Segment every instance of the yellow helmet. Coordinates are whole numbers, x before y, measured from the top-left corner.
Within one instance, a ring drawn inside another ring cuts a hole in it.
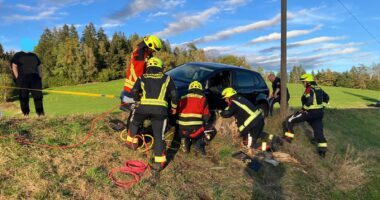
[[[149,36],[145,36],[144,39],[145,44],[151,49],[155,51],[156,51],[156,52],[161,50],[162,46],[161,40],[156,36],[155,35],[151,35]]]
[[[189,86],[188,90],[196,89],[203,90],[202,85],[201,83],[197,81],[194,81],[190,83]]]
[[[233,96],[238,93],[235,91],[237,90],[232,89],[234,88],[229,87],[227,88],[225,88],[222,92],[222,98],[228,98]]]
[[[156,57],[152,57],[148,60],[147,65],[147,67],[154,67],[163,68],[163,64],[162,60]]]
[[[300,77],[300,81],[311,82],[315,81],[314,80],[314,78],[312,74],[304,74]]]

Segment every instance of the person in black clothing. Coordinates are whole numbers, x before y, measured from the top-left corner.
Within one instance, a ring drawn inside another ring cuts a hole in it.
[[[37,55],[31,52],[27,53],[22,51],[15,54],[11,60],[11,66],[13,74],[16,80],[17,87],[24,88],[29,88],[27,89],[23,89],[19,90],[19,97],[21,109],[24,116],[28,116],[30,111],[29,106],[29,93],[31,93],[34,99],[34,103],[37,115],[42,116],[44,115],[43,102],[43,96],[41,91],[35,91],[37,90],[42,90],[41,72],[40,65],[41,63]],[[34,90],[27,90],[29,89],[36,89]]]
[[[140,101],[136,109],[132,110],[127,139],[127,147],[134,150],[137,148],[139,141],[137,137],[135,137],[138,132],[139,127],[145,119],[150,119],[152,123],[153,134],[154,138],[154,144],[153,148],[154,152],[154,161],[151,167],[156,171],[161,171],[166,165],[167,160],[165,155],[166,145],[164,139],[164,133],[166,129],[168,114],[168,101],[171,100],[171,113],[172,115],[176,114],[176,111],[178,100],[176,88],[173,81],[170,77],[162,72],[163,64],[161,60],[155,57],[151,57],[147,63],[147,72],[137,80],[132,90],[132,94],[136,102]]]
[[[274,104],[277,102],[280,103],[281,101],[281,82],[280,78],[277,77],[273,74],[269,74],[268,77],[269,81],[272,82],[272,92],[269,96],[268,98],[269,100],[269,114],[272,116]],[[287,102],[289,101],[290,97],[288,89],[287,90]]]
[[[303,74],[300,79],[303,83],[306,88],[303,95],[301,99],[302,105],[302,110],[296,112],[288,117],[284,123],[284,139],[290,143],[294,137],[294,125],[301,122],[307,121],[313,129],[314,135],[313,143],[317,143],[317,149],[318,153],[321,157],[325,157],[327,149],[327,142],[323,133],[323,121],[325,103],[326,105],[329,101],[329,95],[322,90],[316,83],[312,75],[310,74]]]
[[[234,116],[238,129],[240,133],[240,137],[244,138],[248,138],[247,147],[262,151],[274,150],[272,147],[276,144],[281,142],[280,138],[272,134],[268,134],[263,131],[265,123],[264,122],[264,118],[262,110],[253,105],[249,100],[245,98],[238,94],[233,88],[230,87],[223,90],[222,95],[228,105],[226,109],[221,111],[220,114],[222,117],[227,118]],[[256,142],[260,138],[261,143]]]

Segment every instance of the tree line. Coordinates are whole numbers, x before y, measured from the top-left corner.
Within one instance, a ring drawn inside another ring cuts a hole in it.
[[[42,63],[42,78],[44,88],[56,86],[71,85],[92,82],[100,82],[120,79],[125,76],[125,70],[130,60],[131,54],[137,44],[142,41],[142,36],[135,33],[128,36],[121,32],[114,33],[110,38],[102,28],[96,29],[93,23],[89,23],[84,28],[80,36],[74,25],[64,25],[60,28],[46,29],[44,30],[34,51],[39,57]],[[163,41],[163,48],[156,55],[164,61],[165,71],[188,62],[216,62],[246,67],[258,71],[262,76],[266,77],[266,73],[263,67],[254,68],[250,66],[245,57],[240,57],[232,55],[228,55],[216,57],[208,57],[203,50],[198,48],[193,44],[187,44],[186,47],[172,47],[169,41]],[[324,70],[318,71],[315,75],[318,82],[323,85],[379,90],[379,68],[380,64],[369,67],[363,65],[353,68],[349,71],[341,73],[328,70]],[[15,86],[10,68],[9,61],[15,52],[4,52],[2,45],[0,43],[0,85],[4,85]],[[300,66],[294,66],[290,72],[289,77],[289,82],[296,82],[301,74],[306,71]],[[15,92],[11,90],[4,91],[0,93],[0,101],[9,98]]]
[[[137,44],[143,40],[142,36],[135,34],[128,36],[121,32],[114,33],[110,39],[102,28],[96,29],[93,23],[89,23],[84,29],[81,35],[79,35],[75,26],[66,24],[59,28],[47,29],[44,30],[34,51],[39,57],[42,63],[42,80],[44,88],[56,86],[71,85],[92,82],[101,82],[119,79],[123,78],[132,53]],[[250,67],[245,57],[241,57],[230,55],[214,58],[207,57],[205,53],[202,49],[198,49],[194,44],[188,44],[185,48],[181,47],[171,47],[169,41],[163,41],[163,47],[161,51],[155,54],[164,61],[165,71],[188,62],[218,62],[246,67]],[[12,78],[9,61],[15,52],[4,52],[0,43],[0,51],[1,55],[0,64],[0,85],[14,85]],[[7,89],[6,95],[4,91],[0,95],[0,99],[4,100],[7,96],[11,96],[12,91]]]
[[[380,90],[380,64],[373,64],[372,66],[368,66],[362,65],[358,66],[354,66],[349,70],[342,72],[331,71],[330,69],[323,70],[319,70],[315,73],[314,71],[311,72],[316,80],[318,84],[328,86],[341,87],[361,89]],[[299,78],[302,74],[306,73],[305,69],[301,66],[293,66],[292,70],[290,71],[288,79],[290,83],[295,83],[299,82]]]

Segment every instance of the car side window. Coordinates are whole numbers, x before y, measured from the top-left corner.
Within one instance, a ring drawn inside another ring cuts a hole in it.
[[[230,86],[230,73],[229,71],[225,71],[223,72],[219,72],[212,77],[208,80],[208,89],[215,93],[221,93],[223,89]]]
[[[253,74],[254,80],[254,85],[258,88],[265,88],[267,87],[265,82],[261,76],[262,75],[257,74]]]
[[[242,71],[236,71],[235,82],[236,86],[239,87],[252,87],[259,83],[259,80],[251,73],[246,72]]]

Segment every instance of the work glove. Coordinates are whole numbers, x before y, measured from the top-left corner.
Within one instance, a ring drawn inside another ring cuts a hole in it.
[[[177,109],[175,108],[171,108],[171,115],[176,115],[177,113]]]

